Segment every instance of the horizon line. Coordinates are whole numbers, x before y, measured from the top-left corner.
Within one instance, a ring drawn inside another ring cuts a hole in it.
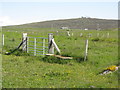
[[[79,18],[71,18],[59,19],[52,19],[48,20],[36,21],[25,23],[18,24],[8,25],[4,25],[0,26],[0,27],[9,26],[13,26],[22,25],[35,23],[40,23],[44,22],[51,21],[63,20],[76,19],[84,18],[89,19],[87,18],[92,19],[97,19],[110,20],[120,20],[118,19],[105,18],[100,18],[88,17],[82,16]]]

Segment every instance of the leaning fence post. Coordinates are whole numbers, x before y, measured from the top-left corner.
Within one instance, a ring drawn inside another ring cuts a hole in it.
[[[67,30],[67,35],[70,36],[70,32],[68,31]]]
[[[23,41],[22,49],[23,51],[27,51],[27,33],[23,33],[22,43]]]
[[[4,47],[4,33],[2,36],[2,44]]]
[[[85,42],[85,51],[84,62],[87,58],[88,50],[88,38]]]
[[[52,42],[53,37],[53,33],[49,33],[48,36],[48,53],[50,54],[54,54],[54,46]]]

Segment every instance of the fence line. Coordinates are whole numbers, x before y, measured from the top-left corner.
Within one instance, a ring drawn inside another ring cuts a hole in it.
[[[99,32],[92,33],[90,32],[83,32],[77,33],[75,34],[74,32],[70,31],[63,31],[65,32],[61,31],[62,32],[58,31],[60,32],[55,35],[59,36],[57,35],[64,36],[69,36],[69,37],[73,36],[77,36],[84,37],[82,36],[90,38],[94,37],[97,38],[95,37],[102,38],[110,38],[110,33],[108,32],[103,33]]]
[[[54,54],[54,47],[60,54],[60,50],[54,40],[53,35],[54,34],[50,33],[48,34],[48,38],[40,37],[27,37],[27,51],[29,54],[29,51],[32,51],[34,52],[34,56],[38,55],[36,54],[45,55],[46,53],[46,48],[49,48],[48,49],[48,54]],[[84,62],[87,58],[88,50],[88,39],[85,41],[85,49]],[[92,37],[93,36],[95,36],[90,33],[86,33],[88,34],[84,34],[87,35],[88,38]],[[72,36],[73,36],[73,33],[71,33],[71,35],[70,34],[69,30],[68,32],[67,30],[67,36]],[[47,42],[48,46],[49,47],[46,47],[46,41],[44,40],[48,39],[48,44]],[[101,36],[100,35],[100,33],[96,33],[97,37]],[[38,46],[37,43],[41,43],[42,45],[43,46]],[[80,37],[84,36],[83,35],[83,33],[80,33]],[[28,43],[32,42],[30,43],[32,43],[33,41],[34,45],[31,45]],[[106,34],[102,34],[101,37],[104,37],[105,35]],[[106,36],[109,37],[109,33],[108,32]],[[30,40],[30,38],[33,38],[35,40]],[[38,39],[42,39],[42,41],[36,40]],[[24,36],[25,39],[26,37],[26,35],[22,35]],[[32,46],[34,50],[29,50],[31,49],[30,48],[32,49]],[[42,48],[39,48],[40,47]]]
[[[20,46],[22,46],[22,50],[27,52],[28,53],[33,53],[34,56],[38,55],[36,54],[43,55],[47,54],[46,51],[46,47],[48,50],[48,54],[54,54],[54,47],[60,54],[61,52],[54,40],[53,35],[54,34],[50,33],[48,34],[48,38],[38,37],[29,37],[28,38],[27,33],[23,33],[22,37],[23,35],[22,41],[18,47],[18,48],[13,51],[13,52],[20,48]],[[85,53],[84,62],[87,58],[88,50],[88,38],[85,42]],[[41,40],[43,41],[39,43],[43,43],[42,44],[42,46],[38,46],[37,42],[38,44],[39,42],[38,42],[39,40],[37,39],[43,39]],[[30,45],[31,40],[29,39],[32,38],[34,39],[32,41],[34,45]],[[48,47],[47,48],[46,43],[48,43]],[[45,41],[48,40],[48,42]],[[37,48],[40,47],[42,48]],[[31,50],[32,49],[34,50]]]

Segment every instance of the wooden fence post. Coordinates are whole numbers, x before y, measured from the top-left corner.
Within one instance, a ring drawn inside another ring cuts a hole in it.
[[[88,38],[85,42],[85,52],[84,61],[86,61],[88,52]]]
[[[82,35],[84,34],[80,33],[80,37],[84,36]]]
[[[107,34],[107,38],[109,38],[109,31]]]
[[[29,53],[29,37],[27,37],[27,53]]]
[[[72,32],[72,37],[74,35]]]
[[[52,42],[53,37],[53,33],[49,33],[48,36],[48,53],[50,54],[54,54],[54,46]]]
[[[34,38],[34,56],[36,56],[36,38]]]
[[[45,55],[45,39],[43,37],[43,55]]]
[[[23,43],[22,48],[23,51],[27,51],[27,33],[23,33],[23,38],[22,39]]]
[[[56,35],[60,34],[58,33],[60,32],[56,31]]]
[[[2,44],[4,47],[4,33],[2,36]]]
[[[56,49],[59,53],[60,54],[61,53],[60,50],[54,40],[54,39],[53,37],[52,42],[53,44]]]

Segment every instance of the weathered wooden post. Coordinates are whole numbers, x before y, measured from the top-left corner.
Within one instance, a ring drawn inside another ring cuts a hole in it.
[[[84,61],[86,61],[88,52],[88,38],[85,42],[85,52]]]
[[[4,47],[4,33],[2,36],[2,44]]]
[[[84,36],[82,35],[84,34],[80,33],[80,37]]]
[[[22,38],[23,36],[22,41],[23,42],[22,49],[23,51],[27,51],[27,33],[23,33],[23,34]]]
[[[58,33],[60,32],[56,31],[56,35],[60,34]]]
[[[53,37],[52,42],[55,48],[59,53],[60,54],[61,54],[60,50],[54,40],[54,39]]]
[[[34,38],[34,56],[36,56],[36,38]]]
[[[27,37],[27,53],[29,53],[29,37]]]
[[[107,34],[107,38],[109,38],[109,31]]]
[[[53,37],[53,33],[49,33],[48,36],[48,53],[50,54],[54,54],[54,46],[52,42]]]
[[[43,55],[45,55],[45,39],[43,37]]]
[[[74,35],[72,32],[72,37]]]

